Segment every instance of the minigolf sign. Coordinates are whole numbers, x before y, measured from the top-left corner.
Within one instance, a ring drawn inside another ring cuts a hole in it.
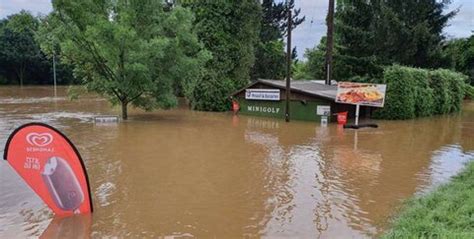
[[[33,190],[52,210],[57,216],[66,216],[83,213],[89,213],[93,211],[90,189],[86,169],[78,151],[68,138],[58,130],[46,124],[40,123],[30,123],[17,128],[9,137],[5,147],[4,158]]]

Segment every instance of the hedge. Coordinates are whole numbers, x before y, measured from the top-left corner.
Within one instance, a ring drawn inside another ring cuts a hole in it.
[[[428,70],[395,65],[385,68],[382,80],[376,81],[379,83],[387,84],[387,89],[385,103],[385,107],[374,112],[372,117],[383,119],[409,119],[417,117],[424,117],[436,114],[445,114],[460,111],[465,93],[465,84],[466,76],[452,71],[443,69],[430,71]]]
[[[466,85],[465,90],[465,97],[469,99],[474,99],[474,86],[470,85]]]

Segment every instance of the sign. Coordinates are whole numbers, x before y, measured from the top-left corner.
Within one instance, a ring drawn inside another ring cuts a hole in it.
[[[276,114],[280,113],[280,108],[278,107],[260,106],[247,106],[247,111],[251,112],[268,113],[272,114]]]
[[[329,116],[330,114],[330,106],[320,105],[317,106],[317,112],[316,110],[317,115],[324,116]]]
[[[386,85],[382,84],[359,83],[347,82],[339,82],[337,88],[336,102],[339,103],[349,104],[370,106],[377,107],[384,107],[384,102],[386,90]]]
[[[246,89],[245,98],[245,99],[252,100],[260,100],[275,101],[279,101],[280,99],[280,90],[278,89]]]
[[[6,144],[4,154],[4,158],[22,178],[29,186],[53,211],[56,215],[63,216],[69,216],[75,214],[93,212],[89,183],[84,164],[77,150],[68,138],[56,129],[48,125],[40,123],[30,123],[17,128],[9,137]]]

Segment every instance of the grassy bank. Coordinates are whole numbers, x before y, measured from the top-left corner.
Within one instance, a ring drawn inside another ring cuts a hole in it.
[[[456,176],[448,183],[441,186],[429,194],[410,200],[395,221],[392,228],[383,238],[474,238],[474,161],[471,161],[466,167],[466,169]]]

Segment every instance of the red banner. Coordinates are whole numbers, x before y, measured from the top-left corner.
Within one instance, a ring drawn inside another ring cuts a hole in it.
[[[30,123],[17,128],[10,136],[5,146],[4,158],[45,203],[51,208],[56,215],[65,216],[82,213],[88,213],[93,211],[91,196],[88,179],[85,167],[78,151],[67,137],[59,131],[51,126],[40,123]]]

